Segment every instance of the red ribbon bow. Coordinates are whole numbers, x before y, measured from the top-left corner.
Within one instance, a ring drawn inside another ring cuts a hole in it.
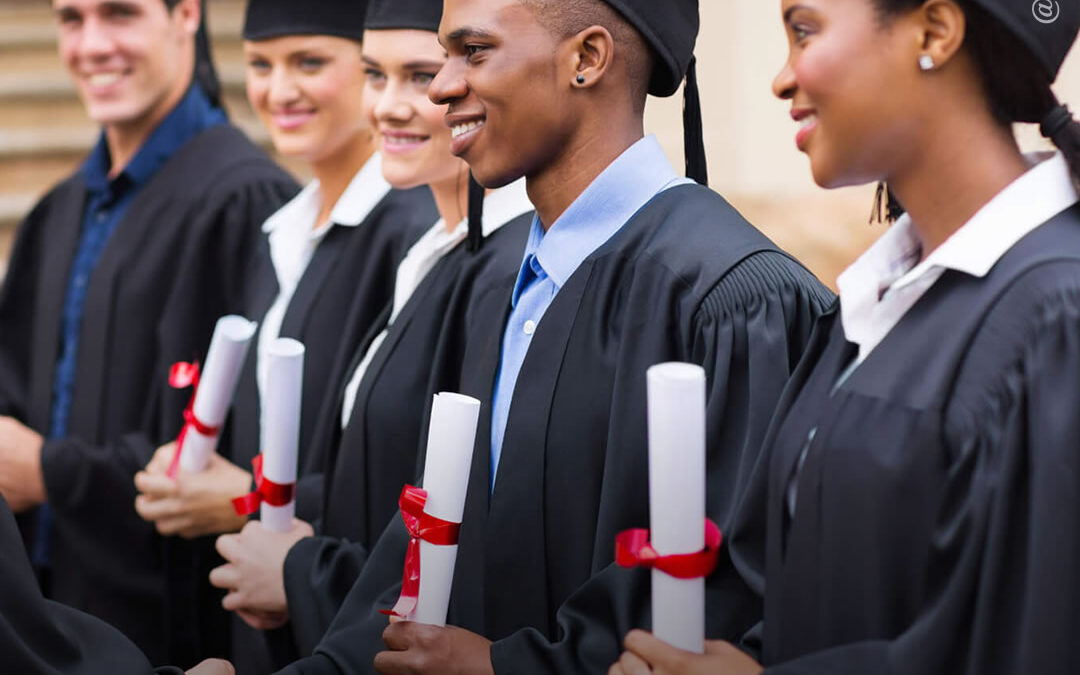
[[[212,427],[202,422],[195,416],[193,408],[198,389],[200,378],[200,367],[198,363],[177,362],[171,367],[169,378],[169,386],[175,389],[193,388],[192,395],[186,408],[183,413],[184,425],[177,438],[175,451],[167,472],[168,478],[175,478],[187,433],[192,429],[204,436],[211,437],[217,436],[220,431],[219,427]]]
[[[407,484],[403,489],[399,501],[399,505],[403,519],[411,537],[405,561],[402,592],[395,606],[389,610],[380,610],[381,614],[397,616],[404,619],[409,617],[415,609],[419,598],[420,578],[420,561],[421,541],[440,546],[452,546],[459,542],[460,524],[442,520],[423,511],[428,497],[427,491]]]
[[[263,502],[276,507],[285,506],[293,501],[295,494],[295,483],[285,484],[276,483],[265,478],[263,474],[263,457],[261,453],[252,459],[256,487],[255,491],[232,500],[235,511],[240,516],[247,516],[257,511]]]
[[[650,533],[648,529],[635,529],[627,530],[616,536],[616,564],[626,568],[641,567],[660,570],[675,578],[688,579],[707,577],[712,573],[717,563],[722,537],[720,529],[713,521],[705,519],[705,549],[695,553],[660,556],[649,541]]]

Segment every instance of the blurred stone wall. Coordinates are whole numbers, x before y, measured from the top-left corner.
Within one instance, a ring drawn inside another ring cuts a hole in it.
[[[882,231],[883,225],[868,226],[874,186],[825,191],[812,184],[807,160],[794,146],[795,126],[788,115],[789,105],[772,97],[771,80],[786,59],[787,45],[781,21],[779,0],[701,0],[702,32],[698,42],[699,74],[711,184],[762,230],[806,263],[824,281],[832,286],[837,274]],[[14,222],[52,182],[76,166],[96,134],[83,117],[56,55],[49,0],[0,0],[0,272],[8,254]],[[254,119],[243,97],[243,63],[239,35],[243,5],[241,0],[210,0],[210,13],[219,67],[229,92],[228,105],[233,118],[258,141],[266,144],[266,135]],[[648,131],[656,133],[675,165],[682,167],[681,96],[650,100],[646,122]],[[1080,50],[1075,50],[1059,79],[1059,96],[1080,112]],[[1047,147],[1033,128],[1018,129],[1025,149]],[[292,163],[293,172],[303,174],[302,168]]]

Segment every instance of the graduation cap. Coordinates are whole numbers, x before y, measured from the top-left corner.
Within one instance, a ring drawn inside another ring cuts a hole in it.
[[[1066,57],[1080,30],[1080,2],[1074,0],[979,0],[974,0],[975,4],[979,5],[1004,24],[1032,53],[1044,68],[1051,82],[1055,80]]]
[[[245,40],[264,40],[289,35],[327,35],[362,41],[367,2],[363,0],[249,0],[245,17],[243,36]]]
[[[604,0],[641,34],[652,49],[656,58],[648,92],[654,96],[665,97],[673,95],[685,78],[684,103],[684,141],[687,176],[701,184],[708,184],[707,168],[703,138],[700,98],[697,82],[694,49],[700,25],[698,0]]]
[[[441,0],[372,0],[368,5],[366,21],[367,27],[372,30],[420,30],[438,32],[442,14],[443,4]]]

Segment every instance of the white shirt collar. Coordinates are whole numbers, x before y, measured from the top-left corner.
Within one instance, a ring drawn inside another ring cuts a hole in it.
[[[921,242],[909,216],[903,216],[837,279],[841,305],[841,317],[847,339],[860,346],[859,360],[863,360],[946,270],[954,270],[978,277],[984,277],[1010,248],[1031,231],[1080,201],[1068,164],[1059,152],[1049,156],[1033,156],[1028,158],[1040,162],[999,193],[948,239],[920,263]]]
[[[381,155],[376,152],[355,175],[331,212],[330,223],[343,226],[354,227],[362,223],[392,188],[383,177]],[[286,226],[304,227],[317,236],[313,221],[317,217],[322,204],[319,180],[313,180],[297,196],[269,218],[263,225],[264,232],[269,233]]]
[[[1064,157],[1059,152],[1028,156],[1034,163],[1033,167],[999,193],[947,240],[893,286],[898,288],[910,283],[924,270],[934,267],[956,270],[977,277],[984,277],[1005,253],[1027,234],[1077,202],[1078,196],[1070,169]]]

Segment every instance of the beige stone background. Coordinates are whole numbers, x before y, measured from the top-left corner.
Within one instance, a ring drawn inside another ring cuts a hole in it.
[[[771,80],[786,58],[787,45],[780,19],[780,0],[701,0],[702,32],[698,42],[699,73],[711,183],[756,225],[801,259],[830,286],[839,272],[882,231],[883,225],[868,226],[874,186],[827,191],[816,188],[810,177],[807,159],[794,148],[795,127],[788,116],[789,105],[772,97]],[[98,132],[84,117],[57,56],[49,0],[0,0],[0,274],[16,223],[48,186],[77,166]],[[266,134],[254,120],[243,95],[243,67],[239,38],[243,3],[239,0],[208,0],[218,64],[228,92],[227,103],[233,119],[259,142],[266,143]],[[646,128],[657,135],[676,166],[682,166],[681,96],[649,102]],[[1059,97],[1080,111],[1080,49],[1075,49],[1058,80]],[[1017,129],[1027,150],[1047,147],[1033,128]]]

